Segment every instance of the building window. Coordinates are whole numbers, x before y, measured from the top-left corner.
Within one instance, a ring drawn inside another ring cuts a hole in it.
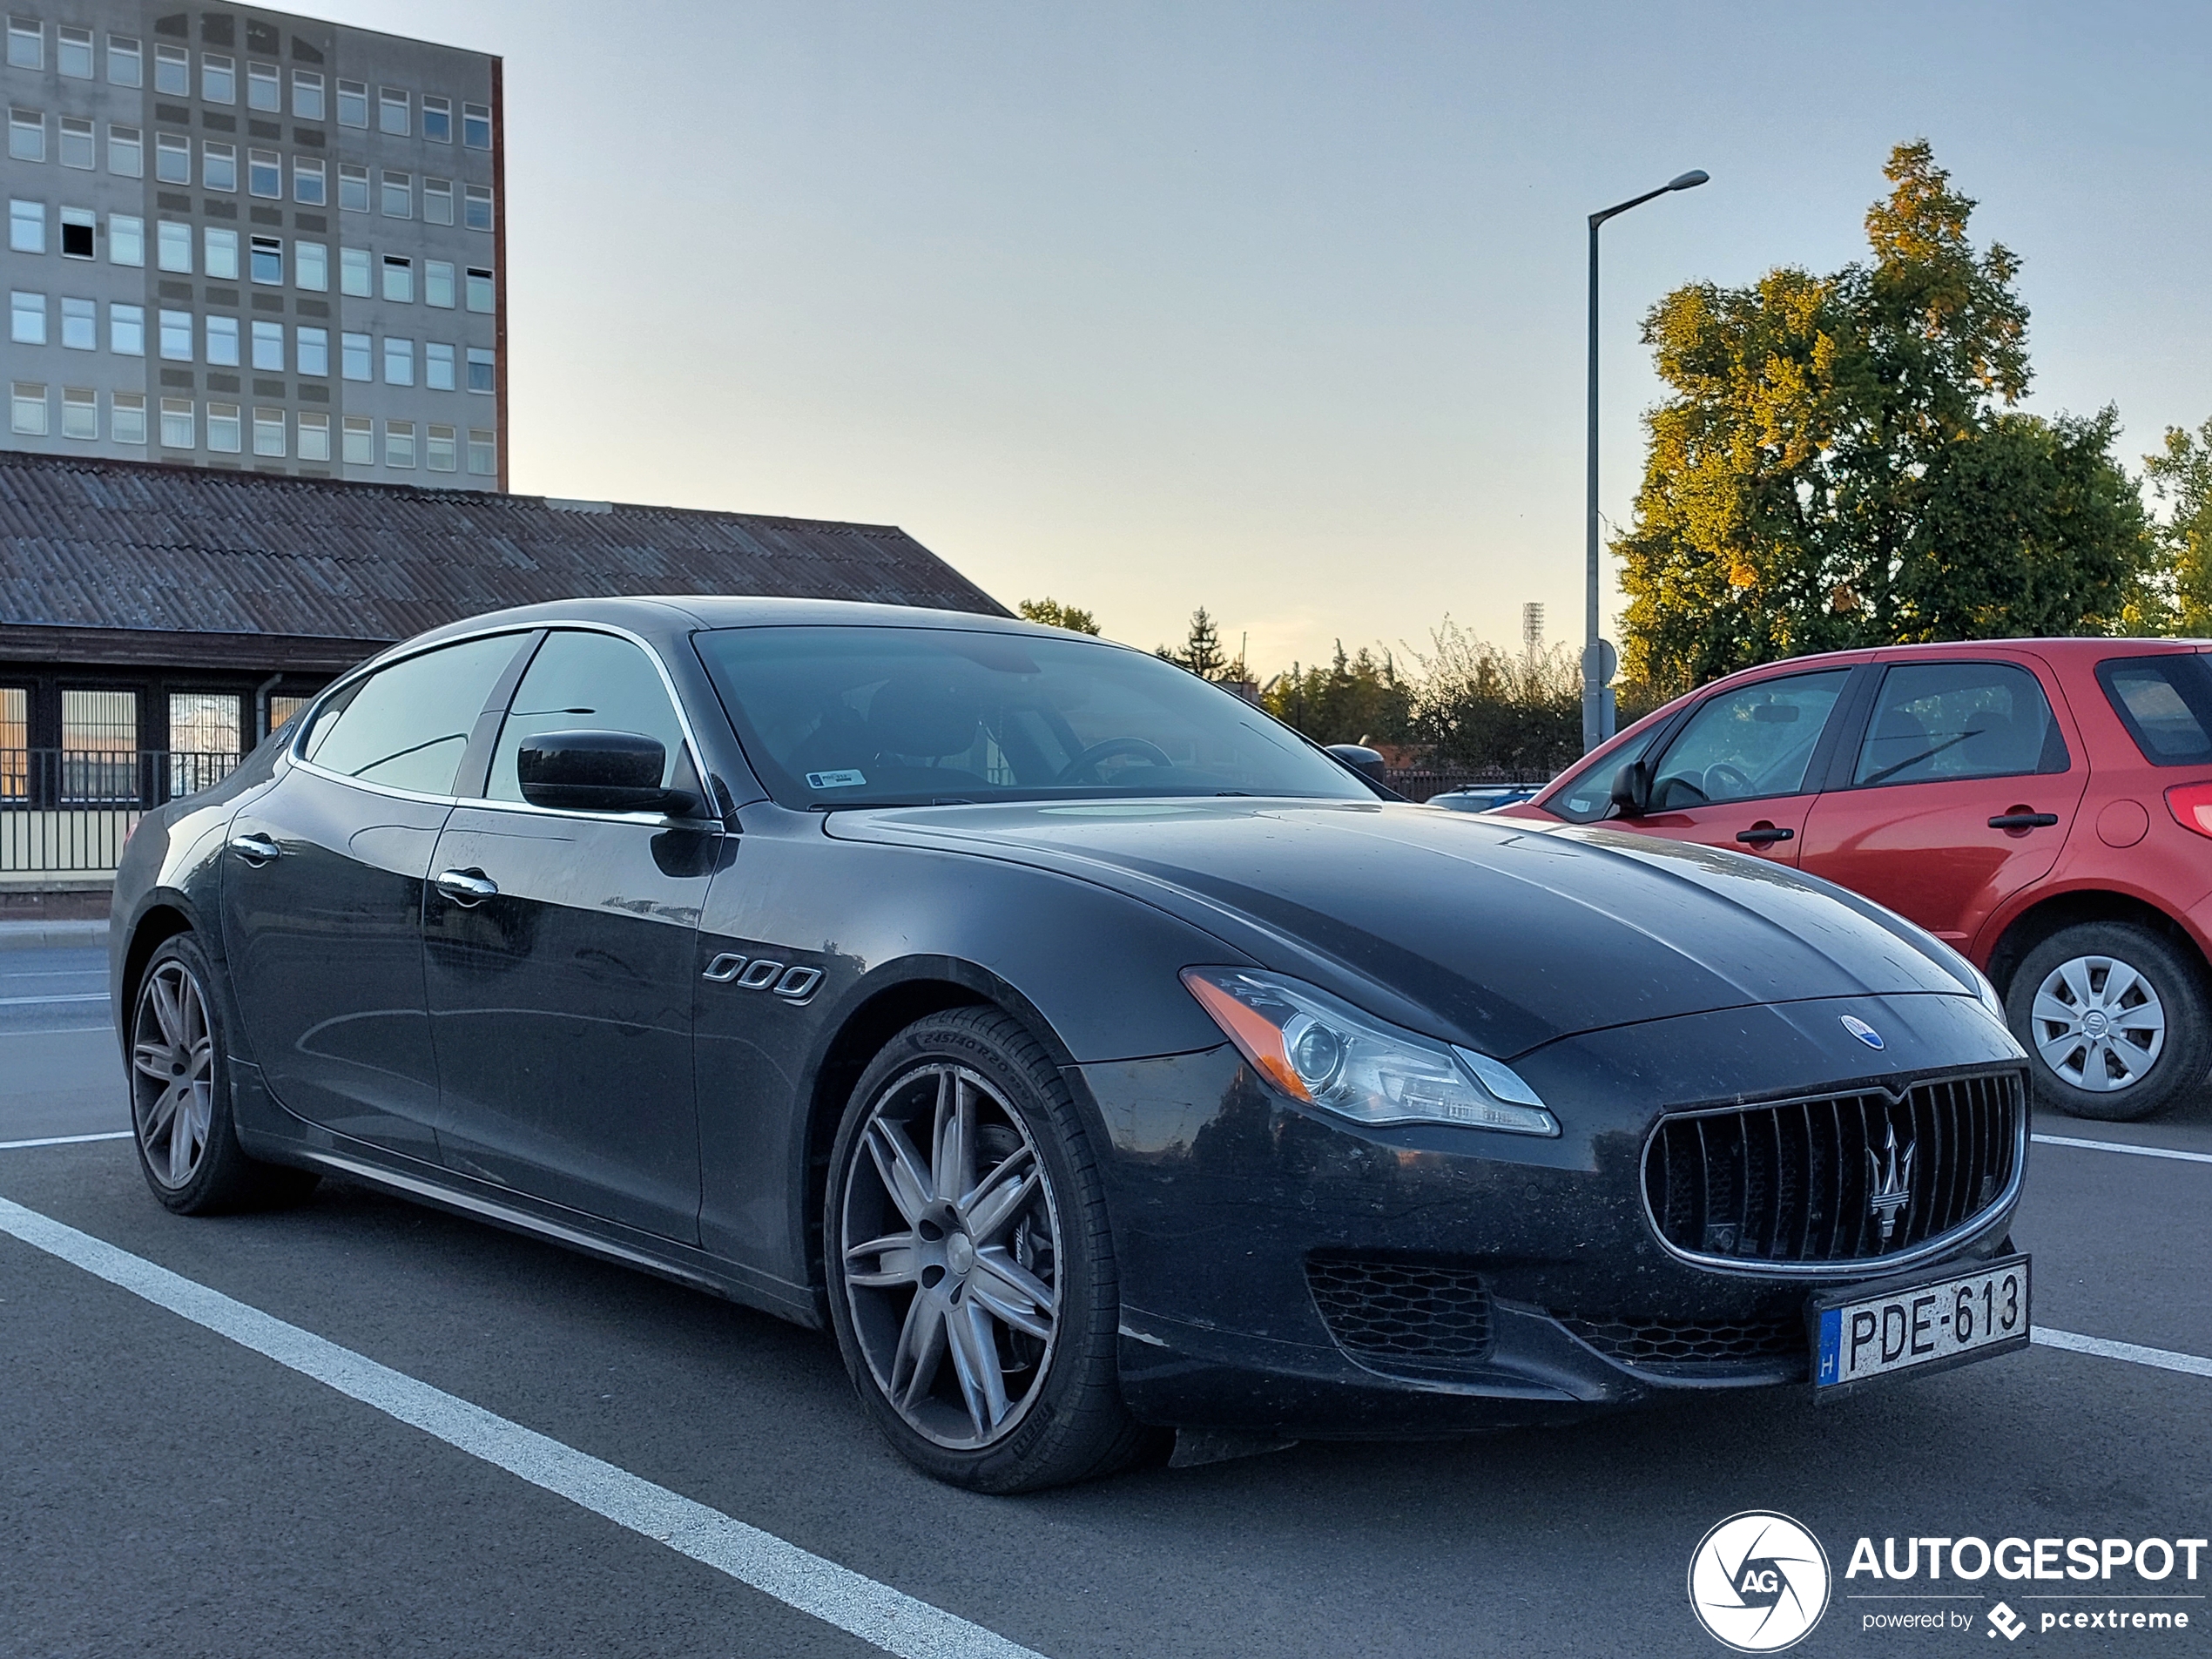
[[[496,368],[494,353],[490,348],[469,347],[467,352],[468,390],[472,393],[490,394],[496,391]]]
[[[136,88],[143,84],[143,58],[141,43],[138,38],[111,34],[107,38],[107,79],[112,84]]]
[[[168,745],[173,764],[172,793],[190,793],[217,782],[212,766],[192,765],[192,761],[203,757],[227,765],[241,754],[241,698],[234,693],[172,692],[168,698]]]
[[[463,106],[463,140],[467,147],[489,151],[492,146],[492,129],[490,107],[486,105],[465,103]]]
[[[382,133],[398,136],[410,136],[412,132],[411,110],[409,95],[405,90],[382,86],[379,91],[379,129]]]
[[[10,219],[10,249],[14,252],[44,254],[46,248],[46,226],[45,208],[43,203],[11,199]]]
[[[494,274],[490,269],[471,267],[467,273],[467,308],[472,312],[490,313],[495,310],[495,291]]]
[[[337,82],[337,121],[341,126],[366,129],[368,125],[368,90],[365,83],[341,79]]]
[[[185,136],[163,132],[156,135],[156,177],[159,182],[188,185],[192,181],[190,140]]]
[[[366,249],[342,247],[341,251],[341,293],[352,297],[370,297],[373,293],[371,253]]]
[[[325,81],[321,73],[295,69],[293,72],[293,112],[298,118],[318,121],[325,119]]]
[[[205,273],[209,278],[236,280],[239,273],[238,233],[235,230],[208,226],[203,230],[203,259]]]
[[[284,192],[281,160],[277,152],[248,150],[248,191],[252,196],[271,199],[281,199]]]
[[[425,347],[425,384],[428,388],[447,391],[456,390],[456,361],[455,346],[445,342],[427,342]]]
[[[412,303],[414,299],[414,271],[411,258],[387,255],[382,259],[382,299],[394,303]]]
[[[384,462],[388,468],[411,469],[416,466],[415,442],[415,424],[411,421],[388,420],[384,422]]]
[[[146,397],[142,394],[119,393],[111,395],[110,436],[112,442],[124,444],[144,445],[147,441]]]
[[[236,102],[235,61],[227,56],[203,53],[201,66],[201,96],[206,102],[231,105]],[[211,442],[212,446],[212,418],[211,414]]]
[[[425,262],[425,300],[427,304],[443,308],[453,308],[455,303],[455,266],[449,261],[432,260]]]
[[[450,99],[426,95],[421,99],[423,137],[434,142],[450,143],[452,139],[452,114]]]
[[[488,232],[493,230],[493,203],[491,189],[484,186],[467,186],[465,195],[465,212],[467,227],[475,230]]]
[[[236,148],[233,145],[202,140],[202,184],[205,188],[212,191],[234,192],[238,187]]]
[[[61,435],[66,439],[97,441],[99,435],[98,393],[89,388],[64,388],[62,395],[62,417]]]
[[[160,441],[162,447],[188,450],[196,448],[196,425],[193,402],[188,399],[165,398],[160,402]]]
[[[282,373],[286,365],[284,326],[280,323],[256,319],[251,325],[252,366],[256,371]]]
[[[12,159],[42,163],[45,158],[45,132],[44,112],[14,106],[10,108],[9,154]]]
[[[159,350],[162,360],[188,362],[193,361],[193,328],[192,313],[164,308],[159,313]]]
[[[144,172],[144,147],[142,129],[110,124],[108,130],[108,168],[111,173],[120,177],[142,178]]]
[[[284,457],[287,453],[287,418],[282,408],[257,407],[253,411],[253,453],[259,457]]]
[[[96,217],[91,210],[65,207],[60,210],[61,231],[60,254],[64,258],[90,260],[95,258]]]
[[[186,274],[192,273],[193,268],[192,227],[187,224],[162,220],[157,225],[157,266],[160,271]]]
[[[50,414],[46,384],[15,381],[12,384],[11,413],[11,430],[17,435],[42,436],[49,435]]]
[[[211,314],[204,319],[206,361],[211,366],[238,367],[240,363],[239,320],[236,316]],[[211,406],[211,443],[212,430],[213,413]]]
[[[368,381],[373,378],[371,337],[368,334],[347,332],[341,334],[341,376],[347,381]]]
[[[366,212],[369,211],[369,185],[368,170],[364,166],[341,164],[338,168],[339,180],[339,206],[342,211]]]
[[[94,125],[90,119],[63,117],[58,121],[58,158],[63,166],[91,171],[97,165]]]
[[[293,162],[293,198],[300,204],[320,206],[327,204],[327,178],[326,165],[322,160],[295,157]]]
[[[415,383],[415,341],[410,339],[387,336],[383,342],[384,381],[388,385],[412,387]]]
[[[98,349],[98,304],[90,298],[64,297],[60,303],[62,324],[61,342],[64,348],[90,352]]]
[[[95,52],[93,31],[89,28],[59,25],[57,33],[57,69],[63,77],[89,80],[95,78]]]
[[[44,68],[43,48],[43,24],[36,19],[10,16],[8,21],[7,61],[10,66],[39,70]]]
[[[143,305],[116,302],[110,305],[110,350],[118,354],[144,357],[145,351],[145,314]]]
[[[249,239],[250,280],[256,284],[282,286],[284,280],[283,245],[280,239],[256,235]]]
[[[468,438],[468,470],[472,475],[490,476],[496,475],[496,454],[494,431],[489,429],[470,428]]]
[[[303,290],[321,293],[328,289],[327,252],[327,245],[302,240],[294,243],[295,283]]]
[[[278,65],[249,62],[247,71],[247,100],[249,108],[267,112],[277,112],[281,111],[281,78]]]
[[[458,447],[455,428],[448,425],[431,424],[426,427],[425,464],[428,470],[452,473],[458,469]]]
[[[29,798],[29,689],[21,686],[0,687],[0,800],[24,802]]]
[[[243,448],[242,424],[239,405],[211,401],[207,406],[207,446],[212,453],[240,454]]]
[[[402,219],[413,218],[412,176],[408,173],[385,170],[381,176],[381,208],[383,216]]]
[[[449,226],[455,223],[453,188],[451,180],[426,177],[423,183],[422,201],[422,217],[427,223]]]
[[[297,416],[298,452],[300,460],[327,462],[331,458],[329,415],[319,413],[302,413]]]
[[[48,342],[48,320],[47,296],[42,293],[14,290],[11,293],[11,322],[10,339],[15,343],[42,346]]]
[[[145,237],[143,218],[111,212],[109,217],[109,257],[111,263],[121,266],[143,267],[145,261]]]
[[[138,694],[129,691],[64,689],[63,692],[62,746],[65,755],[63,799],[80,804],[90,802],[129,803],[138,795],[136,754],[139,746]]]
[[[342,457],[345,463],[351,465],[373,465],[374,458],[373,421],[366,417],[347,416],[342,421]]]
[[[155,48],[155,89],[159,93],[181,97],[190,95],[190,67],[189,52],[184,48],[158,44]]]
[[[296,348],[296,372],[302,375],[326,377],[329,374],[328,334],[326,328],[301,324],[295,331]]]

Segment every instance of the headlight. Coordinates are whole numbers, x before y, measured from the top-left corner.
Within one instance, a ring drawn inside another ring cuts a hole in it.
[[[1244,969],[1193,968],[1182,972],[1184,983],[1250,1062],[1268,1080],[1293,1097],[1366,1125],[1428,1123],[1556,1136],[1560,1126],[1536,1094],[1512,1069],[1494,1059],[1387,1024],[1312,986],[1278,974]]]

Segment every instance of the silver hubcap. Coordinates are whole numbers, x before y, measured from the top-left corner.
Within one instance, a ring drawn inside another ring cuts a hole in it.
[[[1060,1242],[1055,1202],[1035,1147],[1020,1117],[980,1075],[948,1062],[921,1067],[889,1084],[871,1109],[840,1204],[841,1285],[860,1351],[880,1390],[915,1432],[948,1448],[975,1450],[1012,1433],[1035,1400],[1053,1354],[1058,1304]]]
[[[2034,1046],[2046,1063],[2069,1085],[2093,1092],[2112,1092],[2129,1088],[2148,1076],[2163,1048],[2167,1020],[2160,1000],[2148,980],[2124,961],[2107,956],[2081,956],[2061,963],[2047,975],[2036,992],[2030,1014]]]
[[[134,1125],[148,1168],[163,1185],[174,1190],[189,1183],[206,1149],[212,1109],[212,1043],[202,990],[183,964],[170,961],[154,969],[140,990],[133,1028],[132,1076]]]

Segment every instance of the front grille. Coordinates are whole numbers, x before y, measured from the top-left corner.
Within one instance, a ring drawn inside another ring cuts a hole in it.
[[[1422,1361],[1465,1361],[1487,1358],[1493,1342],[1490,1298],[1479,1275],[1468,1268],[1350,1256],[1316,1256],[1306,1265],[1312,1295],[1332,1337],[1347,1352],[1369,1358]]]
[[[1858,1261],[1895,1255],[1959,1228],[1998,1201],[2012,1184],[2019,1152],[2020,1079],[2015,1072],[1919,1083],[1900,1101],[1882,1091],[1662,1118],[1647,1144],[1643,1169],[1646,1204],[1655,1228],[1674,1247],[1701,1257],[1787,1264]]]
[[[1775,1366],[1780,1361],[1805,1361],[1810,1342],[1802,1315],[1791,1313],[1761,1320],[1686,1322],[1629,1315],[1588,1317],[1562,1313],[1554,1315],[1567,1329],[1602,1353],[1629,1367],[1664,1372],[1690,1372]]]

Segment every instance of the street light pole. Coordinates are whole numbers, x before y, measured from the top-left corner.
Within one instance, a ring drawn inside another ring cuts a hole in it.
[[[1604,709],[1604,688],[1613,671],[1602,660],[1605,652],[1602,638],[1599,479],[1599,231],[1607,220],[1665,193],[1695,187],[1708,182],[1710,175],[1701,170],[1683,173],[1662,186],[1588,216],[1588,300],[1586,541],[1586,644],[1583,655],[1583,749],[1587,753],[1610,735]]]

